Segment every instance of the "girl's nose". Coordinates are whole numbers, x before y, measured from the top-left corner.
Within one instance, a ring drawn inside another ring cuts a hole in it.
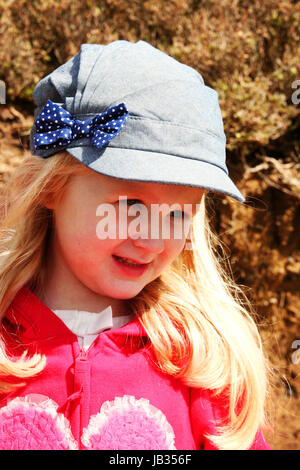
[[[129,224],[128,236],[132,241],[136,247],[139,247],[156,254],[159,254],[164,251],[165,247],[165,237],[163,227],[164,229],[163,223],[159,217],[152,221],[149,213],[148,216],[148,220],[146,217],[140,224],[136,225]]]
[[[160,254],[164,249],[164,240],[159,238],[158,239],[152,238],[144,238],[138,237],[140,238],[131,238],[133,243],[136,247],[139,247],[156,254]]]

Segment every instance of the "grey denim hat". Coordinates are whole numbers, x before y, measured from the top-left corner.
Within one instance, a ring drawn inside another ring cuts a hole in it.
[[[30,147],[32,154],[44,158],[65,150],[89,168],[101,174],[127,180],[190,186],[228,195],[243,203],[245,199],[229,176],[226,164],[226,140],[217,92],[204,84],[202,76],[194,69],[178,61],[143,40],[134,43],[123,40],[117,40],[106,45],[96,44],[82,44],[79,53],[45,77],[36,85],[33,95],[37,107],[34,114],[35,121],[30,134]],[[50,103],[52,124],[41,128],[41,116],[45,114]],[[56,111],[61,111],[62,119],[57,124]],[[44,135],[48,140],[39,140]],[[87,132],[92,128],[93,134]]]

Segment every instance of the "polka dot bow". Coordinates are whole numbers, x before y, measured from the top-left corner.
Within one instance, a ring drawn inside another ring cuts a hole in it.
[[[34,134],[34,141],[35,149],[46,149],[69,145],[72,141],[88,137],[93,145],[98,148],[101,148],[117,135],[121,130],[129,114],[124,103],[112,107],[88,120],[82,121],[78,119],[73,119],[71,114],[65,109],[48,99],[40,114],[35,121],[35,126],[37,133]]]

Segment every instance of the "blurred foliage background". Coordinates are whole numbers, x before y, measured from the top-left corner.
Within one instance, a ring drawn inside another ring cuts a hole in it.
[[[273,449],[300,449],[300,193],[299,112],[300,90],[300,2],[284,0],[168,0],[60,0],[0,0],[0,77],[6,84],[6,103],[0,106],[0,185],[4,184],[10,173],[29,152],[29,132],[33,122],[34,105],[32,95],[35,86],[41,78],[79,52],[81,43],[108,43],[121,38],[136,43],[140,38],[200,72],[207,84],[218,91],[227,139],[227,163],[230,175],[247,199],[243,206],[230,198],[215,197],[211,210],[211,221],[226,247],[236,281],[243,285],[259,316],[259,326],[266,351],[272,362],[276,377],[269,405],[272,424],[266,436]]]

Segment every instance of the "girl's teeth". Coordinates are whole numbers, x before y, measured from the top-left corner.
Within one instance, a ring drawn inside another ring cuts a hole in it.
[[[118,260],[125,264],[127,264],[133,266],[139,266],[139,264],[131,262],[128,260],[124,258],[116,257]]]

